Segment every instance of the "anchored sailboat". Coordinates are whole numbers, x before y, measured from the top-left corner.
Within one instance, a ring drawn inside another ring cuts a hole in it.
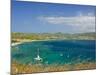
[[[39,56],[39,47],[37,50],[37,57],[33,59],[35,60],[38,61],[40,61],[43,59]]]

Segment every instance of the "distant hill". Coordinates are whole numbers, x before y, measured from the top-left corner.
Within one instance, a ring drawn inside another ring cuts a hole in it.
[[[70,40],[95,40],[96,38],[96,33],[95,32],[83,33],[77,33],[73,34],[65,33],[58,32],[60,33],[22,33],[12,32],[11,35],[13,42],[15,41],[16,42],[15,40],[18,39],[23,40],[24,39],[37,40],[44,40],[49,39],[47,40],[53,39],[51,40],[55,39],[59,39]]]
[[[81,39],[79,40],[83,39],[90,40],[95,40],[96,38],[96,33],[95,32],[91,32],[89,33],[83,33],[73,34],[73,37],[77,39]]]

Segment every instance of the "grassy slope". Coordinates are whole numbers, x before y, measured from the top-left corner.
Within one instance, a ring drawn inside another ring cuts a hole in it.
[[[36,65],[38,64],[33,65],[29,65],[14,63],[12,63],[12,74],[17,74],[28,73],[32,73],[45,72],[54,72],[67,71],[71,71],[80,70],[84,70],[95,69],[96,68],[96,64],[93,62],[88,62],[86,63],[78,63],[74,65],[70,64],[69,66],[69,64],[59,65],[55,64],[49,65]]]

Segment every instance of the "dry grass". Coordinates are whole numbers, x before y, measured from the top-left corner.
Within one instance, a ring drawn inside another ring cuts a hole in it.
[[[80,70],[96,69],[94,68],[96,68],[96,64],[92,62],[84,63],[78,63],[74,65],[70,64],[71,65],[67,64],[61,65],[56,64],[48,65],[43,65],[39,64],[31,65],[19,64],[15,62],[13,62],[11,66],[12,66],[11,71],[12,69],[12,74],[16,75],[14,74],[20,74],[25,73],[23,74],[28,73],[32,73],[45,72],[53,72],[66,71]]]

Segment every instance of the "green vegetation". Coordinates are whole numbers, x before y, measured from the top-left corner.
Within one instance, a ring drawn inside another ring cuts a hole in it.
[[[56,40],[54,39],[59,40],[59,39],[62,40],[95,40],[96,37],[95,34],[96,36],[95,32],[86,33],[82,33],[72,34],[57,32],[59,33],[21,33],[13,32],[11,36],[12,38],[12,42],[15,43],[13,42],[18,42],[22,40]]]

